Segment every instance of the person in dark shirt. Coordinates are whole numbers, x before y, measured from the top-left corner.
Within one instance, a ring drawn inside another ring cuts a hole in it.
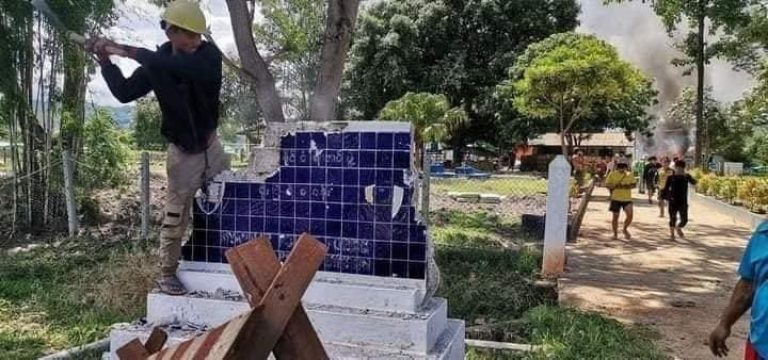
[[[692,176],[686,173],[686,162],[678,159],[675,163],[674,174],[668,177],[663,192],[668,202],[668,207],[670,230],[670,238],[675,241],[675,233],[684,239],[684,234],[682,230],[688,222],[688,184],[696,185],[696,181]],[[679,223],[677,222],[678,214],[680,219]]]
[[[647,159],[647,163],[644,168],[642,176],[642,180],[645,185],[645,188],[647,192],[649,204],[653,204],[653,197],[657,191],[656,186],[658,173],[657,170],[657,158],[654,156],[652,156]]]
[[[87,41],[86,48],[95,54],[101,66],[101,72],[112,94],[123,103],[131,102],[153,91],[158,101],[162,112],[161,134],[169,141],[166,163],[168,177],[167,196],[160,239],[161,275],[157,282],[161,291],[173,295],[181,295],[187,292],[176,275],[181,251],[181,243],[189,221],[192,202],[196,193],[210,178],[229,167],[229,161],[216,135],[219,118],[219,98],[222,82],[222,55],[215,46],[202,40],[202,34],[207,32],[205,17],[198,4],[187,0],[177,0],[168,5],[159,24],[169,40],[155,51],[118,44],[104,38],[97,38]],[[119,68],[110,62],[110,54],[133,59],[141,65],[130,77],[125,78]]]

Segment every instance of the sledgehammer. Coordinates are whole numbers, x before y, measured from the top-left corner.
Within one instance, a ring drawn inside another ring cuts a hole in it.
[[[69,30],[53,11],[49,7],[45,0],[31,0],[30,4],[42,14],[46,16],[54,25],[63,31],[68,39],[74,43],[83,46],[85,46],[87,40],[85,36],[81,35]],[[126,53],[123,49],[107,46],[105,50],[111,53],[121,55]]]

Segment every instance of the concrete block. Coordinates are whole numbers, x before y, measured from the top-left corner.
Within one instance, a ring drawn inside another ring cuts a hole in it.
[[[373,312],[362,312],[346,308],[332,307],[327,306],[319,307],[308,306],[307,311],[310,318],[321,339],[325,342],[399,350],[423,354],[429,353],[435,345],[446,327],[447,321],[447,300],[434,297],[423,311],[413,314]]]
[[[464,360],[465,347],[464,342],[464,322],[457,320],[449,320],[438,341],[432,350],[427,354],[421,354],[399,350],[347,344],[324,343],[324,345],[331,359],[404,360]],[[151,326],[121,326],[114,328],[111,332],[110,352],[106,354],[104,359],[118,360],[115,351],[133,339],[137,338],[144,342],[148,337],[151,331]],[[172,346],[196,336],[200,332],[176,330],[170,332],[166,346]]]
[[[447,323],[447,300],[433,297],[421,311],[413,313],[373,311],[336,306],[305,304],[305,308],[320,337],[324,342],[378,347],[427,354],[437,342]],[[151,324],[186,323],[215,327],[248,310],[250,306],[244,301],[234,301],[184,296],[173,296],[157,293],[148,295],[147,310],[147,321]]]
[[[334,306],[341,306],[364,310],[369,310],[403,312],[416,312],[421,304],[426,293],[426,282],[422,280],[395,278],[386,278],[324,272],[318,272],[302,299],[304,303],[310,304]],[[201,291],[213,293],[218,289],[241,292],[240,286],[227,264],[194,263],[184,262],[178,276],[189,291]]]

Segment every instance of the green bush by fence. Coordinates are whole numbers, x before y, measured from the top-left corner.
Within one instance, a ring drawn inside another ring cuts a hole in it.
[[[698,181],[696,188],[697,193],[717,198],[728,203],[736,205],[741,205],[753,212],[764,213],[768,210],[768,178],[746,176],[738,177],[731,177],[719,176],[712,174],[708,174],[696,170],[691,173]]]

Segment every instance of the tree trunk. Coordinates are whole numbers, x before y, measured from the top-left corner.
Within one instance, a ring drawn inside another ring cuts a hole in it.
[[[704,110],[704,92],[705,70],[705,27],[706,13],[705,11],[707,0],[699,0],[698,29],[697,54],[696,58],[697,76],[696,122],[696,128],[694,160],[695,167],[700,167],[702,162],[702,153],[704,130],[704,124],[703,120]]]
[[[85,56],[82,50],[75,47],[69,44],[65,44],[63,49],[64,67],[64,83],[62,97],[62,109],[63,113],[67,113],[75,123],[76,132],[63,133],[64,146],[72,152],[74,159],[79,154],[82,147],[82,135],[85,119],[85,108],[84,110],[86,85],[85,74]]]
[[[562,106],[561,105],[560,116],[560,133],[561,145],[562,155],[566,157],[568,156],[568,149],[566,143],[566,138],[567,134],[566,133],[564,115],[562,110]]]
[[[285,118],[280,97],[276,88],[274,78],[270,72],[267,64],[259,53],[253,38],[252,30],[253,26],[247,2],[243,0],[226,0],[231,19],[233,32],[241,63],[245,72],[246,77],[252,81],[256,94],[257,100],[267,122],[284,122]]]
[[[321,57],[321,67],[319,71],[314,93],[311,101],[310,118],[314,121],[330,121],[334,115],[343,74],[347,53],[351,40],[359,7],[359,0],[330,0],[328,5],[323,47]]]

